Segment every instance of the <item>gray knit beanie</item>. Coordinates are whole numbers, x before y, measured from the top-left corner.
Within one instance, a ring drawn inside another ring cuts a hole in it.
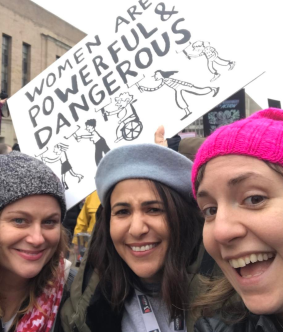
[[[99,164],[96,175],[96,184],[98,195],[103,206],[105,206],[105,201],[108,191],[116,184],[121,181],[128,179],[144,179],[155,180],[168,186],[177,192],[187,200],[192,200],[192,195],[191,174],[192,162],[181,154],[176,152],[171,149],[155,144],[133,144],[117,148],[108,152]]]
[[[49,167],[42,162],[32,157],[22,153],[13,151],[9,154],[5,155],[0,155],[0,211],[9,204],[27,196],[36,195],[51,195],[57,199],[61,208],[62,221],[64,219],[66,211],[66,206],[63,186],[58,178]]]

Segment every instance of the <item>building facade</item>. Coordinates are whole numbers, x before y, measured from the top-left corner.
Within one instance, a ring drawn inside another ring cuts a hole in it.
[[[189,136],[198,137],[204,137],[203,117],[201,117],[195,121],[185,128],[182,132],[184,133],[188,133],[191,135]],[[245,109],[246,117],[247,117],[256,112],[262,109],[246,92],[245,95]]]
[[[1,68],[0,91],[7,93],[10,97],[45,69],[86,36],[86,34],[29,0],[0,0],[0,11],[1,15],[0,26],[0,60]],[[7,110],[5,107],[3,111],[4,117],[2,120],[0,136],[0,142],[6,143],[12,145],[17,141],[12,122]]]

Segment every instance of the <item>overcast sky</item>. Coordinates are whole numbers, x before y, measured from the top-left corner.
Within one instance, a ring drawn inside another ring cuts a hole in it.
[[[259,25],[264,25],[267,29],[271,28],[268,40],[262,39],[262,44],[258,48],[258,52],[264,52],[266,55],[266,73],[246,87],[246,92],[263,108],[268,107],[267,98],[281,100],[281,106],[283,109],[283,52],[282,31],[281,4],[282,0],[257,0],[257,4],[252,11],[249,7],[250,13],[250,17],[259,16],[260,3],[264,2],[269,4],[270,10],[264,19],[260,19],[255,23]],[[94,29],[107,28],[107,12],[111,7],[111,12],[117,13],[117,17],[126,10],[122,11],[123,1],[112,0],[33,0],[32,1],[86,33],[91,33]],[[220,9],[218,17],[212,15],[211,20],[208,24],[216,24],[221,21],[221,15],[231,15],[231,24],[241,24],[241,18],[233,16],[233,3],[237,6],[242,6],[243,11],[247,10],[247,2],[251,3],[252,0],[229,0],[214,0],[215,6]],[[270,40],[274,41],[271,48],[266,46],[268,41],[270,46]],[[204,2],[212,0],[196,0]]]

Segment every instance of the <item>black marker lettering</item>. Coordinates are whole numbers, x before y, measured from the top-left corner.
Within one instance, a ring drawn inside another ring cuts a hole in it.
[[[134,71],[130,70],[131,65],[130,61],[126,60],[118,65],[117,66],[116,68],[118,72],[124,83],[125,84],[127,84],[127,77],[125,76],[129,75],[135,77],[139,74],[138,73]],[[127,66],[126,70],[122,68],[124,65],[128,65]]]
[[[120,86],[117,87],[112,90],[111,87],[113,85],[117,82],[116,81],[115,79],[109,82],[108,79],[113,73],[113,71],[111,71],[111,72],[107,74],[107,75],[103,77],[103,80],[102,78],[105,88],[106,86],[107,91],[110,96],[112,95],[120,89]]]
[[[134,29],[131,29],[132,35],[134,36],[135,40],[135,45],[133,46],[130,45],[126,37],[124,36],[121,37],[122,41],[124,45],[128,51],[132,51],[136,49],[138,47],[139,43],[139,37],[137,33]]]
[[[40,150],[41,149],[47,145],[52,135],[52,128],[48,126],[45,127],[35,132],[34,134],[37,144]],[[47,130],[48,134],[47,139],[46,137],[44,141],[42,141],[42,138],[40,134],[45,131],[46,132]]]
[[[134,21],[136,20],[135,15],[142,15],[142,12],[138,12],[136,11],[137,7],[138,6],[133,5],[135,6],[130,7],[127,11],[133,22]]]
[[[43,90],[44,80],[45,79],[42,79],[40,88],[38,89],[36,86],[33,94],[33,96],[30,96],[32,95],[28,92],[25,93],[25,94],[30,101],[33,102],[34,102],[35,96],[36,94],[41,95]]]
[[[114,50],[113,47],[117,42],[116,40],[115,42],[111,44],[108,48],[109,51],[115,64],[117,64],[119,61],[117,54],[121,49],[122,48],[118,48]]]
[[[130,22],[123,18],[124,17],[118,16],[116,20],[116,24],[115,33],[119,32],[118,31],[119,24],[120,25],[124,23],[129,24]]]
[[[71,103],[69,106],[69,108],[73,117],[73,119],[77,122],[79,119],[78,114],[77,116],[76,108],[86,111],[90,110],[89,109],[89,107],[87,103],[86,99],[84,95],[81,95],[81,98],[83,102],[83,105],[82,105],[75,103]]]
[[[68,64],[70,68],[73,69],[69,60],[66,60],[65,64],[64,66],[60,65],[58,68],[59,74],[59,78],[61,78],[62,74],[63,69],[65,71]]]
[[[92,51],[91,46],[100,46],[101,44],[101,43],[100,39],[98,35],[96,35],[95,38],[96,42],[88,42],[87,41],[86,46],[90,54],[92,54]]]
[[[92,82],[93,82],[93,79],[92,79],[88,81],[86,79],[90,74],[88,71],[85,75],[83,72],[88,66],[86,65],[80,69],[79,72],[83,85],[86,86]]]
[[[72,90],[68,88],[67,89],[64,94],[64,92],[63,92],[58,88],[54,91],[60,100],[64,103],[66,103],[68,101],[68,97],[69,93],[74,94],[78,93],[77,76],[75,75],[73,75],[71,79],[72,79]]]
[[[136,55],[135,60],[137,67],[141,69],[145,69],[147,68],[152,64],[153,60],[152,54],[149,48],[144,48],[139,51],[138,51]],[[140,58],[143,53],[147,54],[148,60],[147,64],[144,64],[142,63]]]
[[[60,128],[62,128],[64,126],[70,127],[71,125],[69,121],[65,118],[63,114],[59,113],[58,114],[57,121],[56,134],[59,134],[60,130]],[[59,123],[62,121],[62,124]]]
[[[50,115],[52,112],[54,108],[54,102],[52,97],[49,96],[45,98],[43,102],[43,114],[46,115]],[[47,110],[46,104],[49,100],[50,105],[49,103],[50,108],[51,109]]]
[[[179,19],[172,25],[172,32],[175,34],[182,34],[183,36],[183,38],[181,40],[177,41],[175,41],[176,45],[177,43],[178,45],[187,43],[190,39],[191,38],[191,34],[188,30],[184,29],[178,30],[177,27],[178,23],[179,23],[186,20],[183,18]]]
[[[99,68],[100,67],[105,70],[106,70],[110,67],[108,65],[103,62],[103,57],[99,55],[100,56],[97,56],[92,60],[96,70],[97,75],[100,76],[101,76],[102,73],[101,72]]]
[[[74,54],[74,58],[77,64],[81,63],[84,59],[85,58],[80,59],[83,55],[83,53],[81,53],[77,55],[77,53],[78,53],[83,49],[81,48],[77,50]]]
[[[35,127],[37,126],[37,123],[35,119],[39,113],[40,109],[41,108],[37,105],[33,106],[29,111],[28,110],[30,118],[34,128]],[[36,110],[36,111],[33,115],[33,112],[31,111]]]
[[[93,96],[93,91],[98,85],[99,84],[95,84],[91,89],[89,92],[89,98],[93,105],[98,106],[105,98],[105,92],[102,90],[100,90],[97,94],[96,92],[95,96],[100,96],[100,97],[99,101],[96,101]]]

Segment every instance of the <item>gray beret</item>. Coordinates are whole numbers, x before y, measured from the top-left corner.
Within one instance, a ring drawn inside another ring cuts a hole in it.
[[[192,200],[192,195],[191,174],[192,162],[182,155],[166,147],[160,146],[156,144],[131,144],[114,149],[107,153],[99,164],[96,175],[96,184],[98,195],[102,204],[105,205],[105,199],[108,191],[116,184],[121,181],[128,179],[146,179],[155,180],[168,186],[183,196],[187,200]]]
[[[63,186],[58,178],[48,166],[35,158],[19,152],[14,151],[6,155],[0,155],[0,211],[9,204],[17,200],[28,196],[40,194],[51,195],[57,199],[61,208],[62,221],[66,212],[66,206]]]

